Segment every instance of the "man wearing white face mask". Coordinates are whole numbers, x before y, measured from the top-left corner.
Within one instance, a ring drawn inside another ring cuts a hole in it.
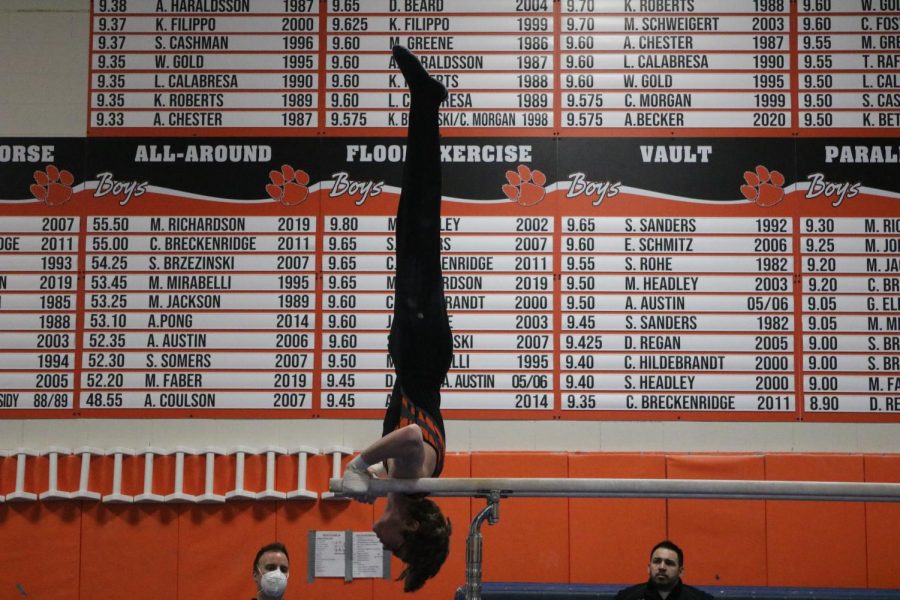
[[[288,580],[289,572],[289,557],[286,547],[278,541],[262,547],[257,553],[253,565],[253,576],[257,589],[255,600],[281,600],[284,595]]]

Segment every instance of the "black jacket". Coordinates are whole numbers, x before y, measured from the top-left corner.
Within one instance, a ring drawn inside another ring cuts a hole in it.
[[[651,579],[647,582],[626,588],[617,593],[615,600],[662,600]],[[684,584],[679,580],[678,584],[672,589],[671,593],[667,596],[666,600],[713,600],[713,596],[694,587]]]

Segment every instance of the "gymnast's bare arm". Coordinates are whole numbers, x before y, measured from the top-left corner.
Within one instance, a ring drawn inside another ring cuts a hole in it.
[[[360,454],[362,461],[370,465],[381,462],[385,463],[388,475],[392,478],[414,478],[429,477],[434,470],[437,458],[436,451],[428,444],[424,442],[421,429],[417,424],[411,424],[395,430],[374,442]]]
[[[437,454],[434,448],[424,441],[421,429],[418,425],[412,424],[397,429],[380,438],[363,451],[348,464],[343,476],[343,491],[363,502],[370,503],[375,499],[368,495],[368,482],[372,477],[371,466],[384,462],[387,478],[408,479],[428,477],[433,473],[437,459]]]

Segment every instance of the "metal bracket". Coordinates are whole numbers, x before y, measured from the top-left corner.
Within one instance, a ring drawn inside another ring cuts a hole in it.
[[[485,519],[491,525],[495,525],[499,520],[499,501],[503,496],[501,490],[493,490],[486,493],[487,506],[480,511],[472,521],[466,543],[466,554],[467,558],[466,573],[466,600],[481,600],[482,580],[483,544],[483,537],[480,530]]]

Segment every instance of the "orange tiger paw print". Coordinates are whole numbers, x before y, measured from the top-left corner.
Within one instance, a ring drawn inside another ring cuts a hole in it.
[[[44,171],[38,170],[34,172],[34,179],[36,183],[30,186],[30,190],[35,199],[39,200],[50,206],[58,206],[67,202],[71,197],[73,192],[72,185],[74,181],[74,175],[66,170],[61,170],[51,164],[46,166]]]
[[[281,170],[272,170],[269,175],[272,182],[266,185],[266,190],[270,197],[280,202],[286,206],[295,206],[305,201],[309,194],[308,185],[310,181],[309,175],[304,170],[296,170],[288,165],[282,165]]]
[[[762,207],[768,207],[775,206],[783,200],[785,193],[783,187],[785,180],[784,176],[779,172],[774,170],[771,171],[759,164],[754,172],[746,171],[743,176],[746,184],[741,186],[741,191],[744,197]]]
[[[506,171],[506,178],[509,183],[502,185],[502,190],[507,197],[522,206],[532,206],[540,202],[544,197],[546,192],[543,187],[546,183],[546,177],[539,169],[532,170],[524,165],[519,165],[516,171]]]

